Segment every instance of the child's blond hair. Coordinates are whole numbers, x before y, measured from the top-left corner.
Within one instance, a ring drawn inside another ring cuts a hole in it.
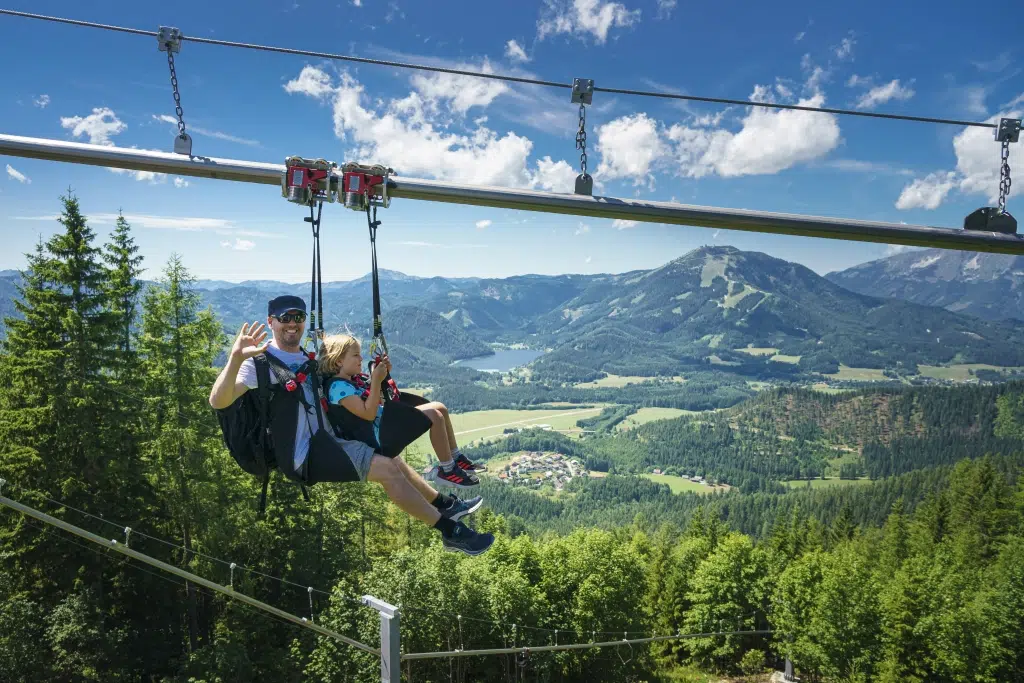
[[[334,375],[339,371],[343,361],[350,351],[358,350],[360,346],[360,341],[350,334],[332,334],[324,336],[318,355],[318,364],[320,373],[324,375]]]

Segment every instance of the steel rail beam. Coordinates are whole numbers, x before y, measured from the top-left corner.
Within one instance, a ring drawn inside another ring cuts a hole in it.
[[[1024,235],[850,219],[688,205],[644,200],[553,193],[530,190],[459,184],[442,181],[391,176],[388,186],[388,196],[397,198],[656,223],[856,241],[958,250],[1024,255]],[[283,164],[181,155],[170,153],[0,134],[0,155],[4,155],[197,177],[281,186],[284,171]]]

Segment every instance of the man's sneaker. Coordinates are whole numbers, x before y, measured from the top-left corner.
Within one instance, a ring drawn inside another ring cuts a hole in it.
[[[482,472],[487,471],[486,465],[479,463],[475,463],[471,461],[464,455],[460,453],[455,460],[456,465],[465,471],[470,472]]]
[[[450,536],[442,536],[442,543],[445,550],[452,552],[461,552],[471,555],[478,555],[488,550],[495,540],[492,533],[480,533],[458,522]]]
[[[468,488],[479,484],[479,479],[471,473],[467,472],[457,465],[454,465],[450,471],[446,471],[442,466],[438,466],[435,481],[439,484],[443,484],[459,488]]]
[[[480,495],[467,500],[455,499],[451,506],[447,509],[441,511],[441,515],[454,521],[458,521],[463,517],[473,513],[480,509],[483,503],[483,499]]]

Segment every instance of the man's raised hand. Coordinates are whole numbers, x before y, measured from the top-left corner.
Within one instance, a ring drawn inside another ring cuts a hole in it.
[[[267,334],[264,323],[258,323],[254,322],[250,328],[250,323],[243,323],[243,324],[231,350],[231,356],[240,360],[246,360],[262,353],[267,345],[262,343],[266,340]]]

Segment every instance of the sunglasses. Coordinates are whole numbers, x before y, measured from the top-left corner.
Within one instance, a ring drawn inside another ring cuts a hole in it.
[[[288,313],[279,316],[275,316],[276,319],[282,323],[286,323],[286,324],[291,322],[302,323],[306,320],[306,313]]]

